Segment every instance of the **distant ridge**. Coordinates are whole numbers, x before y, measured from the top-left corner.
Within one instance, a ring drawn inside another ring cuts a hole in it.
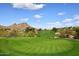
[[[29,24],[25,23],[21,23],[17,24],[15,23],[9,26],[0,25],[0,28],[3,28],[7,29],[5,28],[12,29],[16,29],[20,30],[30,27],[31,29],[31,26]]]
[[[8,27],[0,24],[0,28],[6,28]]]
[[[7,28],[14,29],[24,29],[32,26],[28,25],[30,24],[25,23],[21,23],[17,24],[15,23],[11,25]]]

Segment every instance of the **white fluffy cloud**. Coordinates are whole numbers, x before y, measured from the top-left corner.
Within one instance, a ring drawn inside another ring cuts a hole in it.
[[[33,16],[35,17],[34,18],[38,19],[42,18],[42,15],[37,14]]]
[[[50,22],[46,24],[52,28],[55,27],[59,27],[57,28],[62,27],[63,27],[62,23],[60,22]]]
[[[79,23],[79,21],[76,21],[76,23]]]
[[[63,25],[67,27],[71,26],[75,26],[77,24],[70,22]]]
[[[59,22],[51,22],[53,23],[50,22],[46,24],[48,25],[47,26],[50,28],[57,27],[55,28],[67,27],[71,26],[75,26],[76,24],[71,22],[67,23]]]
[[[32,17],[36,18],[34,19],[38,21],[36,22],[40,22],[40,21],[42,17],[42,15],[38,14],[37,14]]]
[[[73,18],[65,19],[61,22],[70,22],[79,20],[79,15],[74,15],[74,17]]]
[[[47,25],[53,25],[55,23],[51,22],[48,22]]]
[[[59,28],[60,27],[64,27],[75,26],[79,26],[79,15],[76,15],[72,18],[67,18],[63,20],[60,22],[59,21],[55,22],[51,22],[47,23],[47,24],[49,28],[58,27]]]
[[[27,9],[34,10],[38,10],[44,7],[45,5],[44,4],[40,4],[28,3],[13,3],[12,6],[13,4],[13,8],[18,8]]]
[[[59,13],[57,14],[61,16],[65,14],[63,12],[59,12]]]
[[[24,18],[20,19],[22,22],[25,22],[29,20],[29,18]]]
[[[63,22],[70,22],[74,20],[72,19],[67,19],[63,20]]]
[[[75,20],[79,20],[79,15],[75,15],[74,18]]]
[[[54,25],[54,27],[62,27],[63,26],[62,23],[58,22],[55,22]]]

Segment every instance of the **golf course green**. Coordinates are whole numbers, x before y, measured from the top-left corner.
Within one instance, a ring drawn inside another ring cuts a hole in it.
[[[54,36],[53,32],[47,31],[43,31],[39,33],[38,37],[0,37],[0,55],[3,56],[73,56],[71,55],[76,56],[78,56],[79,54],[79,41],[77,40],[72,40],[61,38],[54,38]]]

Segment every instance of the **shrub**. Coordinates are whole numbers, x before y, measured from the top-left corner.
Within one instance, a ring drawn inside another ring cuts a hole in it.
[[[25,34],[25,36],[31,37],[35,37],[37,35],[38,31],[34,28],[26,28],[24,32]]]
[[[54,27],[53,29],[52,27],[52,31],[56,32],[57,30],[58,29]]]
[[[65,38],[77,38],[78,36],[76,31],[71,28],[70,29],[68,28],[64,29],[59,29],[55,34],[60,37]],[[57,33],[58,33],[58,34],[57,35]]]

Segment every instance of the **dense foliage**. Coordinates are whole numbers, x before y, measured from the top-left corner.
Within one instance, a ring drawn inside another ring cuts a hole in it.
[[[65,38],[78,39],[79,37],[79,27],[66,27],[64,28],[58,28],[55,34],[55,35],[59,37]]]
[[[3,37],[18,37],[22,36],[23,37],[24,36],[29,37],[27,36],[32,37],[36,36],[37,32],[38,31],[34,28],[26,28],[22,30],[14,29],[10,29],[6,28],[8,29],[2,28],[0,30],[0,36]]]

